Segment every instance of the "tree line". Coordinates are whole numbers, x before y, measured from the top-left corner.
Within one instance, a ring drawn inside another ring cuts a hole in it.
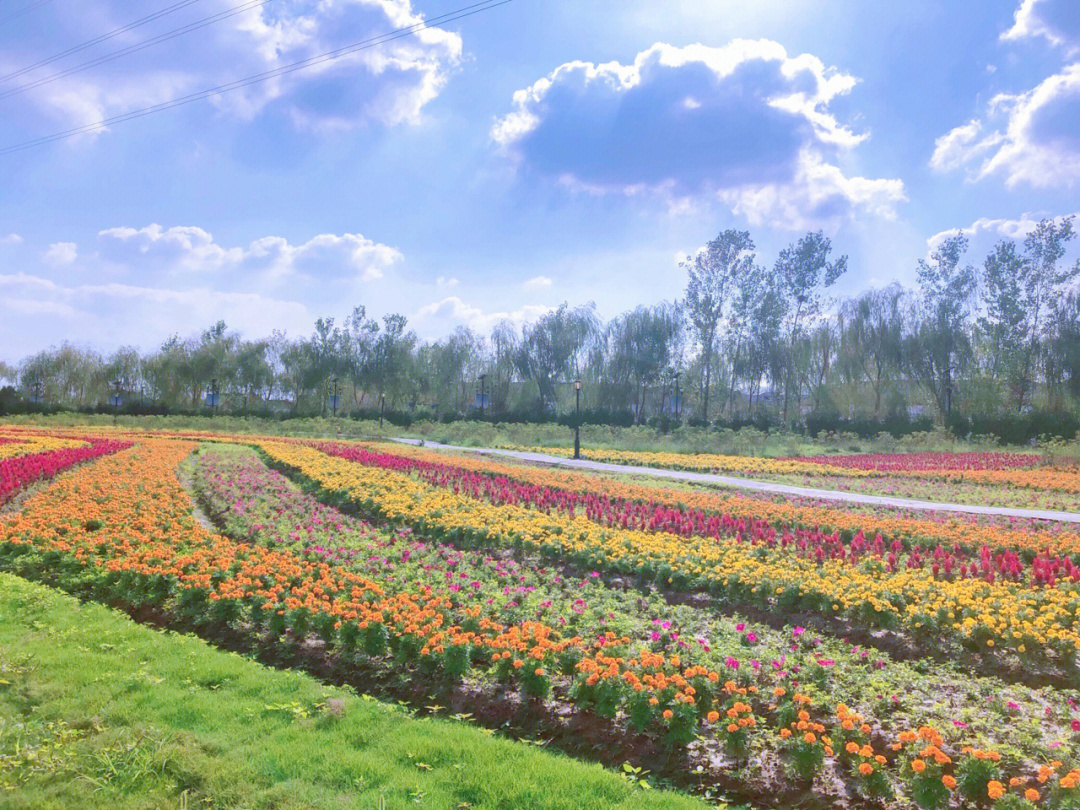
[[[947,423],[962,415],[1076,413],[1080,397],[1080,260],[1070,266],[1063,258],[1076,234],[1072,218],[1042,221],[1020,242],[1004,238],[977,264],[968,256],[969,240],[962,232],[945,238],[916,267],[917,286],[909,290],[896,283],[840,300],[829,289],[848,272],[848,261],[822,232],[810,232],[781,251],[771,264],[760,262],[749,231],[726,230],[681,263],[688,282],[681,300],[637,307],[604,323],[594,305],[562,306],[520,328],[505,320],[485,336],[463,326],[442,340],[422,341],[399,313],[373,319],[360,305],[342,322],[322,317],[310,336],[293,338],[279,331],[265,338],[247,339],[220,322],[190,338],[174,336],[149,354],[125,347],[108,356],[70,343],[32,355],[13,367],[0,364],[0,407],[122,408],[129,411],[170,412],[213,410],[244,413],[369,415],[381,409],[408,418],[550,419],[572,407],[574,380],[582,380],[583,406],[591,420],[635,425],[649,420],[804,425],[814,421],[927,417]]]

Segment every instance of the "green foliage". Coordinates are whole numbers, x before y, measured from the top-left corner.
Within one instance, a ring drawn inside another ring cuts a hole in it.
[[[319,807],[398,810],[419,805],[436,808],[618,808],[624,810],[702,807],[701,803],[672,793],[642,792],[645,772],[616,774],[536,748],[495,738],[455,720],[413,719],[396,707],[337,688],[329,688],[302,674],[269,670],[238,655],[216,651],[195,638],[141,628],[120,614],[0,573],[0,805],[7,810],[174,810],[178,808],[235,808],[297,810]]]

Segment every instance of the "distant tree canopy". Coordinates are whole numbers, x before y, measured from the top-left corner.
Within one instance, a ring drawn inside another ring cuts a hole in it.
[[[574,380],[583,380],[583,408],[590,414],[629,424],[673,417],[675,375],[681,379],[680,417],[692,420],[792,424],[830,419],[875,421],[924,415],[943,422],[963,417],[1049,412],[1075,416],[1080,398],[1080,265],[1062,261],[1075,234],[1072,218],[1042,222],[1021,242],[1001,240],[977,267],[967,257],[969,242],[962,233],[947,237],[916,268],[917,290],[895,284],[842,300],[829,297],[829,289],[848,269],[848,261],[821,232],[808,233],[781,251],[770,269],[759,263],[750,233],[728,229],[681,262],[688,283],[683,300],[638,307],[604,323],[592,303],[574,308],[564,304],[521,328],[505,320],[486,336],[464,327],[437,341],[422,342],[399,313],[374,319],[360,305],[341,323],[321,317],[307,338],[278,333],[247,340],[220,321],[192,338],[171,337],[149,354],[125,347],[108,356],[67,343],[24,359],[16,368],[0,363],[0,382],[18,401],[88,409],[110,405],[117,390],[125,409],[325,414],[337,406],[340,413],[373,413],[378,409],[442,419],[475,414],[482,404],[487,418],[550,418],[571,408]],[[481,375],[486,397],[478,398]]]

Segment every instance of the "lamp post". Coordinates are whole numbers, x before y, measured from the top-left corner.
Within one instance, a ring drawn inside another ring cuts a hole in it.
[[[484,421],[485,401],[485,383],[487,375],[485,372],[479,376],[480,382],[480,420]]]
[[[379,423],[380,431],[383,427],[383,423],[385,407],[385,393],[380,393],[380,414]]]
[[[677,371],[674,374],[674,387],[675,391],[674,395],[675,421],[677,425],[679,421],[679,379],[681,372]]]
[[[332,380],[333,385],[332,404],[332,408],[333,416],[336,418],[338,403],[338,378],[335,376]]]
[[[117,425],[121,399],[121,380],[113,380],[114,392],[113,400],[114,410],[114,425]]]
[[[580,397],[582,384],[580,379],[574,381],[576,404],[574,446],[574,459],[580,459]]]

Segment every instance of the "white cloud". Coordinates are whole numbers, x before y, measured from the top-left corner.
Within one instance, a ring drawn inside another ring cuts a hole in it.
[[[845,176],[840,169],[823,161],[809,150],[800,156],[794,182],[782,186],[774,184],[747,185],[734,189],[721,191],[718,196],[730,205],[733,212],[744,217],[753,225],[769,224],[791,230],[805,230],[835,219],[852,206],[886,219],[895,219],[896,204],[907,200],[902,180],[896,179],[872,179]]]
[[[47,263],[56,266],[62,266],[69,265],[75,262],[78,256],[77,249],[77,244],[72,242],[58,242],[50,245],[47,251],[42,254],[42,258]]]
[[[950,171],[961,167],[969,158],[974,145],[982,129],[982,122],[977,119],[973,119],[967,124],[957,127],[935,140],[935,149],[930,161],[931,168],[940,171]],[[983,144],[980,149],[985,150],[993,144]]]
[[[904,197],[902,180],[846,177],[835,161],[869,137],[842,124],[830,109],[830,102],[850,92],[858,80],[829,66],[811,54],[789,56],[781,44],[768,40],[736,40],[723,47],[655,45],[637,55],[631,64],[569,61],[513,96],[513,110],[494,123],[490,136],[521,170],[543,175],[576,192],[592,194],[661,195],[676,209],[690,208],[687,199],[719,199],[737,210],[786,227],[787,199],[797,198],[817,206],[802,216],[802,221],[835,222],[859,209],[890,217]]]
[[[1042,37],[1054,46],[1063,47],[1069,52],[1075,52],[1080,46],[1080,9],[1075,0],[1023,0],[1015,13],[1014,25],[1000,36],[1004,40],[1013,40]]]
[[[948,237],[955,236],[962,232],[974,242],[984,237],[990,237],[994,240],[1001,237],[1020,242],[1033,231],[1041,219],[1053,219],[1058,223],[1067,216],[1078,216],[1078,214],[1051,217],[1035,213],[1024,213],[1017,219],[995,218],[979,218],[968,227],[948,229],[934,234],[927,239],[928,256]]]
[[[537,290],[551,287],[553,282],[551,278],[542,275],[531,278],[522,284],[526,290]]]
[[[439,276],[436,281],[436,286],[439,288],[452,288],[457,286],[459,282],[458,278],[452,277]]]
[[[14,233],[10,233],[0,238],[0,245],[15,245],[20,244],[23,240],[19,234]]]
[[[942,173],[966,167],[969,180],[975,181],[993,175],[1000,175],[1009,189],[1024,184],[1035,188],[1072,187],[1080,178],[1080,129],[1076,126],[1080,116],[1080,63],[1076,63],[1051,76],[1026,93],[997,95],[989,104],[986,119],[998,123],[997,128],[984,135],[985,123],[977,119],[954,129],[938,139],[929,165]]]
[[[321,234],[300,245],[292,245],[284,237],[268,236],[254,240],[246,247],[225,247],[218,244],[209,232],[195,226],[178,226],[165,229],[156,223],[143,228],[119,227],[100,231],[101,254],[106,260],[127,263],[155,261],[170,269],[188,272],[233,271],[258,271],[268,282],[296,275],[324,279],[350,276],[366,281],[381,278],[386,270],[404,258],[397,249],[366,238],[360,234]]]
[[[274,70],[363,41],[376,34],[420,24],[424,18],[409,0],[319,0],[315,2],[258,5],[194,32],[44,85],[20,98],[71,127],[92,123],[195,92]],[[372,121],[388,126],[420,122],[423,108],[439,94],[463,56],[461,35],[437,27],[419,28],[411,35],[399,37],[208,99],[220,112],[248,121],[275,104],[298,126],[319,131],[355,127]],[[103,20],[126,18],[127,6],[117,0],[109,0],[86,13],[88,25],[99,27]],[[0,57],[0,73],[6,73],[49,54],[25,49],[10,61]],[[41,72],[25,74],[16,80],[24,85],[41,78]]]
[[[9,352],[20,353],[40,349],[41,331],[34,328],[36,316],[48,315],[65,319],[68,325],[55,331],[55,340],[77,337],[105,348],[125,343],[150,348],[171,333],[190,334],[207,323],[220,319],[250,335],[266,335],[276,328],[300,331],[310,326],[311,318],[304,304],[249,292],[225,292],[203,287],[182,290],[111,282],[90,284],[63,285],[49,279],[25,273],[0,274],[0,312],[8,312],[12,316],[3,320],[2,343]]]
[[[482,333],[490,331],[495,325],[504,320],[509,320],[518,325],[532,321],[554,310],[554,307],[541,305],[526,305],[514,311],[487,312],[477,307],[468,304],[456,296],[451,296],[421,307],[414,316],[417,321],[430,325],[434,321],[449,328],[458,325],[464,325]]]

